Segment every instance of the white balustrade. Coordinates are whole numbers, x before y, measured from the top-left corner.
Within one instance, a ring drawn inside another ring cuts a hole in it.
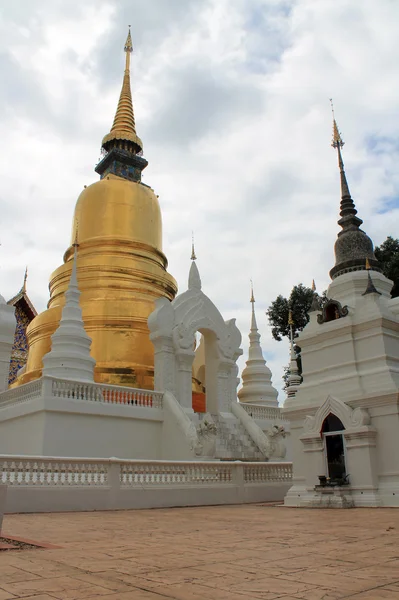
[[[121,464],[120,477],[120,482],[122,486],[159,485],[190,485],[197,484],[202,485],[232,483],[234,479],[234,463],[181,462],[168,462],[154,461],[145,463],[129,461],[130,462]]]
[[[71,458],[39,457],[0,455],[0,484],[6,484],[10,486],[106,486],[109,479],[108,475],[111,467],[117,467],[119,471],[119,482],[122,487],[186,485],[232,484],[237,481],[237,471],[243,469],[245,483],[274,482],[289,482],[292,477],[292,463],[262,463],[237,461],[233,462],[214,461],[210,462],[125,460],[121,459],[93,459]]]
[[[6,511],[11,513],[126,509],[131,508],[150,508],[172,506],[190,506],[224,504],[234,504],[245,502],[281,501],[292,484],[292,463],[256,463],[213,461],[206,462],[109,459],[69,458],[0,455],[0,484],[7,485],[7,502]]]
[[[41,380],[37,380],[15,388],[10,389],[0,394],[0,408],[14,404],[18,404],[41,396],[42,384]]]
[[[32,399],[50,394],[52,397],[104,403],[152,408],[162,408],[163,404],[163,393],[151,390],[146,390],[117,386],[85,383],[46,377],[34,381],[29,383],[6,391],[0,394],[0,408],[28,401]]]
[[[292,478],[292,463],[279,463],[270,462],[266,463],[244,463],[244,483],[261,483],[280,482],[289,482]]]
[[[260,405],[241,402],[240,405],[249,415],[255,419],[270,420],[285,420],[281,413],[281,409],[278,407],[271,407]]]
[[[22,457],[2,456],[0,460],[0,484],[11,486],[107,486],[108,463],[103,461],[84,459],[72,459],[37,457]]]
[[[153,408],[162,408],[163,393],[155,391],[99,384],[90,384],[70,381],[57,379],[52,379],[52,397],[67,398],[81,400],[110,403]]]

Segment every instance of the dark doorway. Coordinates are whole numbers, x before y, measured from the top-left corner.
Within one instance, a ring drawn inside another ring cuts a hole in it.
[[[331,480],[339,479],[343,479],[346,474],[345,458],[343,438],[342,434],[325,435],[327,457],[328,475]]]
[[[324,421],[321,432],[324,436],[325,440],[326,455],[327,461],[328,476],[331,480],[344,479],[346,475],[345,453],[343,436],[341,432],[345,429],[340,419],[334,414],[330,413]]]

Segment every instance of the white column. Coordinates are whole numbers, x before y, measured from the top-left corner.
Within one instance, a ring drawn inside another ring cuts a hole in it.
[[[173,340],[171,336],[161,335],[151,339],[154,345],[154,386],[155,390],[164,391],[169,391],[174,395],[176,395],[176,384],[175,380],[176,362],[175,358]]]
[[[181,353],[177,355],[177,373],[178,383],[177,381],[178,399],[179,402],[186,412],[193,412],[192,405],[192,366],[195,355],[193,351],[186,351],[188,352]]]

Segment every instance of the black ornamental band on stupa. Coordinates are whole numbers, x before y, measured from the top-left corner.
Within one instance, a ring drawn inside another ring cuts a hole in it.
[[[332,147],[337,149],[340,174],[341,186],[340,218],[338,222],[342,229],[338,234],[334,249],[336,258],[335,265],[330,271],[330,277],[333,279],[345,273],[358,270],[366,270],[366,259],[370,269],[381,272],[379,264],[374,254],[373,242],[365,232],[360,227],[363,222],[357,215],[357,211],[354,203],[351,197],[345,173],[341,150],[344,144],[335,119],[334,110],[333,111],[333,136]]]

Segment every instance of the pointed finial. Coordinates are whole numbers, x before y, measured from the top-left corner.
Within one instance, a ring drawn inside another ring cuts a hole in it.
[[[292,310],[290,309],[289,308],[288,319],[288,324],[290,327],[294,326],[294,323],[292,314]]]
[[[253,287],[253,283],[252,279],[250,279],[251,287],[251,295],[250,302],[253,303],[255,302]]]
[[[339,147],[342,148],[344,144],[344,142],[342,139],[341,134],[338,128],[335,117],[334,108],[332,100],[332,98],[330,98],[331,107],[332,111],[333,119],[333,132],[332,147],[337,148]]]
[[[25,292],[26,292],[26,288],[28,272],[28,267],[26,266],[24,277],[22,291]]]
[[[76,221],[75,234],[74,243],[72,245],[75,249],[75,253],[78,246],[79,246],[78,241],[78,226],[79,224],[77,219]]]
[[[129,29],[128,34],[124,48],[124,51],[128,53],[130,53],[134,50],[133,49],[131,34],[131,25],[128,25]]]
[[[194,261],[197,259],[195,252],[194,243],[194,234],[192,231],[192,245],[191,260]]]
[[[136,130],[131,91],[130,78],[130,56],[133,50],[130,27],[124,48],[126,55],[125,69],[122,86],[116,113],[110,132],[102,139],[102,147],[107,153],[113,148],[126,149],[124,144],[128,146],[128,150],[136,154],[142,151],[143,147],[142,142],[136,133]]]
[[[320,310],[320,303],[319,298],[316,292],[316,286],[315,281],[313,278],[311,289],[313,293],[313,296],[311,306],[309,310],[309,312],[318,311]]]

